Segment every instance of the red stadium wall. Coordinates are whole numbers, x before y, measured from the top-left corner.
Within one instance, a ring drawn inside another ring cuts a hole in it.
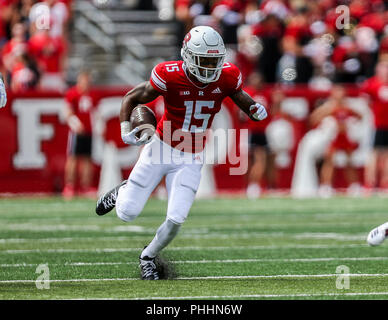
[[[56,193],[61,191],[63,186],[63,172],[66,155],[68,128],[62,119],[61,112],[63,104],[62,94],[45,92],[17,95],[9,94],[9,101],[6,107],[0,110],[0,135],[1,139],[0,150],[0,193]],[[123,144],[120,137],[118,115],[121,98],[128,89],[122,88],[96,88],[99,95],[100,104],[96,110],[105,112],[102,121],[104,128],[102,141],[114,141],[119,150],[126,150],[131,147]],[[246,175],[229,175],[229,169],[233,166],[227,157],[226,163],[213,166],[216,187],[218,191],[231,192],[244,189],[246,185]],[[318,99],[326,97],[328,92],[311,91],[304,87],[284,89],[287,98],[301,98],[311,111]],[[291,152],[294,160],[298,140],[302,138],[308,128],[306,118],[291,121],[296,142]],[[289,166],[278,170],[277,188],[290,188],[294,162],[293,160]],[[225,108],[230,117],[232,127],[236,129],[242,128],[236,111],[237,107],[227,99],[224,104]],[[101,155],[95,162],[95,183],[97,187],[101,165]],[[133,160],[122,166],[124,176],[128,175],[134,162]],[[358,90],[354,87],[348,87],[348,96],[358,96]],[[155,108],[158,114],[162,107],[158,103],[154,103],[150,106]],[[337,178],[335,182],[337,186],[343,185],[343,181]],[[270,92],[271,87],[264,89]]]

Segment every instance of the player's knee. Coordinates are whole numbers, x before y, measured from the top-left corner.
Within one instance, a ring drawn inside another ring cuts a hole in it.
[[[167,219],[174,223],[174,224],[178,225],[182,225],[185,221],[187,217],[187,214],[184,214],[176,212],[168,212]]]
[[[124,200],[117,201],[116,204],[116,212],[118,217],[122,220],[126,222],[132,221],[133,220],[139,215],[142,210],[142,207],[135,201],[127,199],[122,199]]]

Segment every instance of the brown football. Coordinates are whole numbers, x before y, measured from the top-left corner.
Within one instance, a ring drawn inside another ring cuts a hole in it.
[[[147,141],[152,137],[155,132],[157,124],[156,118],[154,112],[148,107],[144,105],[137,105],[133,110],[130,117],[131,129],[132,130],[137,127],[139,127],[139,131],[136,133],[136,137],[139,138],[146,134],[148,137]]]

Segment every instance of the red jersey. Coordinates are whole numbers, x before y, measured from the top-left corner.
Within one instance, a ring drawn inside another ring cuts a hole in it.
[[[31,55],[35,58],[38,63],[40,67],[44,72],[53,73],[57,73],[62,71],[61,60],[62,57],[65,53],[65,43],[63,39],[59,37],[52,38],[46,33],[42,32],[38,32],[29,39],[29,51]]]
[[[32,84],[35,78],[35,74],[23,63],[22,62],[18,62],[14,65],[11,76],[11,81],[12,85],[11,86],[13,91],[21,92],[32,88]]]
[[[91,92],[81,93],[76,85],[68,90],[65,96],[65,99],[69,104],[73,112],[79,119],[83,125],[85,130],[85,134],[92,134],[91,117],[91,112],[93,108],[94,108],[96,104],[96,100],[95,96]]]
[[[13,39],[12,39],[6,43],[3,48],[2,53],[2,58],[4,65],[6,65],[5,60],[10,55],[14,57],[23,53],[27,53],[27,46],[26,42]]]
[[[157,126],[157,133],[163,141],[183,151],[195,153],[203,150],[205,145],[206,131],[211,127],[214,117],[220,110],[222,101],[228,96],[232,95],[242,88],[242,76],[238,68],[234,65],[230,63],[225,63],[222,72],[218,81],[201,85],[192,81],[188,75],[188,71],[183,61],[168,61],[157,65],[152,71],[150,81],[151,85],[164,97],[164,113]]]
[[[351,152],[357,149],[359,145],[358,143],[351,140],[348,135],[347,131],[346,122],[349,118],[354,117],[361,117],[355,112],[351,109],[347,107],[337,106],[332,113],[332,117],[333,116],[337,122],[338,128],[338,133],[336,137],[332,142],[329,149],[333,152],[339,150],[343,150],[349,152]]]
[[[355,117],[359,118],[359,115],[355,112],[349,108],[347,107],[346,107],[339,106],[335,108],[332,114],[336,120],[338,124],[342,125],[351,117]]]
[[[381,129],[388,130],[388,83],[382,82],[379,78],[375,77],[371,77],[364,82],[363,87],[363,91],[370,95],[371,101],[371,105],[374,116],[375,123],[376,129]]]

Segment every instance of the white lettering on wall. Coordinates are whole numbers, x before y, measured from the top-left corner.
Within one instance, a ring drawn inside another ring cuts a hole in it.
[[[54,135],[54,129],[52,125],[48,124],[41,124],[40,119],[42,114],[55,114],[60,115],[60,112],[63,106],[63,99],[16,99],[12,105],[12,110],[17,116],[17,126],[18,150],[13,159],[13,164],[15,168],[22,169],[37,169],[44,168],[47,162],[45,154],[41,152],[41,143],[42,141],[51,139]]]

